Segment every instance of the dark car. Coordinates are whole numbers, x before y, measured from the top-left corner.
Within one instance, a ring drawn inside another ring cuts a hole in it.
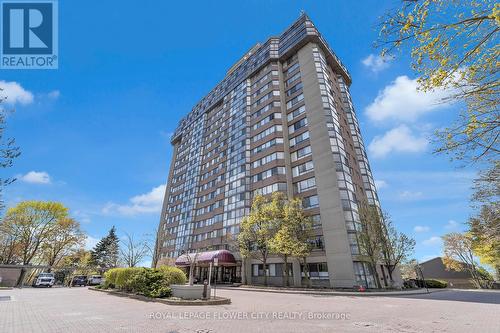
[[[78,275],[73,277],[70,283],[70,286],[86,286],[88,281],[87,282],[87,277],[83,275]]]

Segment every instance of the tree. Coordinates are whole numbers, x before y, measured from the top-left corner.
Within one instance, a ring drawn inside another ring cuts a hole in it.
[[[482,275],[474,258],[472,239],[470,234],[455,233],[446,234],[442,237],[444,244],[444,255],[443,262],[447,269],[450,269],[458,271],[467,271],[471,276],[472,283],[478,288],[483,288],[488,286],[484,283],[484,276]]]
[[[118,266],[119,252],[119,240],[116,234],[116,228],[113,226],[108,233],[108,235],[101,239],[91,251],[91,264],[98,269],[101,274],[105,271],[111,268],[114,268]]]
[[[46,242],[42,246],[43,255],[42,256],[43,261],[50,267],[49,272],[53,267],[58,265],[62,258],[69,255],[74,252],[79,248],[83,246],[86,238],[86,235],[81,231],[79,222],[69,217],[58,219],[58,220],[53,231],[48,237]]]
[[[470,235],[472,242],[472,247],[474,254],[478,256],[481,263],[489,265],[495,270],[497,277],[500,277],[500,205],[497,203],[483,205],[478,215],[469,219]]]
[[[14,138],[4,138],[7,111],[6,111],[0,106],[0,168],[8,168],[12,166],[14,159],[20,155],[20,149],[16,146]],[[2,211],[4,207],[2,198],[2,194],[3,188],[14,181],[15,181],[15,178],[0,178],[0,211]],[[5,101],[6,97],[0,96],[0,104]],[[0,93],[3,93],[3,88],[0,86]]]
[[[285,201],[281,208],[283,211],[280,218],[278,230],[274,236],[269,242],[273,252],[279,255],[284,260],[284,286],[289,286],[289,271],[288,266],[289,258],[294,257],[300,259],[304,258],[304,267],[306,264],[305,259],[310,253],[312,247],[309,240],[312,236],[312,222],[310,218],[304,214],[301,198],[294,199]]]
[[[147,241],[143,240],[136,241],[132,235],[125,233],[126,238],[121,243],[120,251],[121,261],[128,267],[136,267],[143,259],[147,257],[150,250]]]
[[[382,249],[382,245],[380,240],[384,237],[379,208],[373,205],[370,205],[366,203],[361,203],[359,206],[360,230],[357,234],[357,239],[361,254],[370,265],[376,281],[377,288],[381,288],[380,280],[377,269],[377,263],[381,257]]]
[[[473,185],[474,192],[472,198],[472,202],[480,204],[493,204],[498,205],[500,196],[500,161],[493,161],[487,169],[480,172],[478,177],[474,181],[474,187]]]
[[[449,90],[450,96],[443,101],[449,102],[456,101],[462,102],[466,107],[454,124],[437,132],[437,138],[440,144],[436,151],[452,154],[455,158],[475,161],[487,159],[496,159],[500,150],[499,144],[500,132],[498,128],[500,123],[499,100],[498,59],[500,52],[498,41],[500,26],[500,4],[490,0],[476,0],[464,5],[464,1],[430,0],[403,0],[401,8],[388,12],[381,20],[380,37],[376,44],[383,48],[382,53],[384,55],[397,49],[411,51],[412,67],[419,76],[419,88],[424,91],[441,90]]]
[[[393,224],[387,213],[382,212],[380,215],[380,219],[382,223],[383,230],[379,234],[381,237],[380,241],[381,243],[382,261],[387,268],[389,275],[391,286],[394,285],[393,273],[397,266],[404,261],[413,253],[416,243],[414,239],[412,239],[403,233],[398,231]]]
[[[58,202],[29,201],[25,201],[9,209],[3,221],[2,230],[9,230],[15,241],[15,245],[19,252],[17,261],[24,265],[29,265],[35,257],[40,255],[40,251],[43,245],[47,244],[56,231],[58,225],[58,221],[68,216],[68,209]],[[20,285],[24,279],[25,269],[22,269],[17,285]]]
[[[96,273],[95,267],[92,266],[91,261],[91,252],[82,248],[78,248],[73,251],[67,255],[63,256],[56,266],[58,269],[57,273],[65,277],[66,283],[70,282],[69,278],[74,274],[83,275],[88,275]]]
[[[15,264],[19,263],[21,250],[20,237],[19,231],[15,228],[13,223],[8,222],[3,218],[0,224],[0,264]]]
[[[474,208],[478,209],[478,212],[468,220],[469,230],[472,240],[474,253],[479,257],[481,263],[491,266],[495,270],[498,277],[500,277],[500,204],[499,200],[500,194],[500,161],[493,161],[487,170],[482,171],[474,182],[474,193],[472,197],[472,203]]]
[[[185,257],[189,265],[189,272],[188,283],[191,287],[194,283],[194,272],[198,258],[199,253],[196,249],[196,251],[189,253],[185,253],[184,250],[182,254],[185,256]],[[211,277],[208,278],[211,279]]]
[[[279,223],[278,218],[281,212],[276,208],[281,205],[282,197],[278,192],[274,192],[271,198],[267,198],[261,195],[256,195],[253,200],[251,210],[249,215],[244,217],[240,225],[240,232],[238,236],[238,240],[240,247],[240,254],[245,258],[252,257],[258,259],[263,263],[264,273],[264,285],[268,285],[267,259],[272,252],[272,248],[270,242],[277,232]]]
[[[415,259],[411,259],[409,260],[405,260],[401,262],[399,266],[400,268],[402,278],[406,280],[411,279],[417,279],[416,268],[417,264],[418,264],[416,260]]]

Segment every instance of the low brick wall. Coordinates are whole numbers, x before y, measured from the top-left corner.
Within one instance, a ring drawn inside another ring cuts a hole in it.
[[[152,298],[141,295],[127,293],[125,292],[114,290],[99,289],[90,287],[89,290],[104,292],[113,295],[135,299],[143,301],[163,303],[169,305],[199,305],[223,305],[231,303],[231,299],[228,298],[218,297],[214,299],[202,300],[182,300],[163,298]]]
[[[21,268],[0,268],[0,277],[1,279],[0,286],[5,287],[13,287],[15,286],[17,282],[21,272]]]

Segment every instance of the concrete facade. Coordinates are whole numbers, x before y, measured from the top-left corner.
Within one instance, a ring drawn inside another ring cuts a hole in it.
[[[240,263],[237,267],[221,268],[220,276],[246,283],[262,284],[264,268],[258,260],[248,259],[243,263],[234,245],[234,237],[238,234],[240,220],[250,212],[252,196],[257,193],[268,195],[276,191],[284,192],[290,197],[301,197],[306,212],[314,221],[313,253],[307,260],[313,286],[322,287],[351,288],[358,285],[375,286],[373,275],[369,266],[360,257],[357,235],[359,228],[358,202],[365,202],[380,206],[349,91],[351,80],[348,71],[328,45],[307,15],[303,15],[282,34],[254,47],[229,70],[224,80],[202,99],[180,123],[171,140],[174,150],[158,233],[157,252],[162,259],[175,258],[185,251],[201,251],[224,249],[233,250]],[[268,260],[269,283],[275,285],[283,284],[283,264],[280,258],[274,256]],[[292,259],[290,283],[295,286],[304,286],[302,267],[297,260]]]

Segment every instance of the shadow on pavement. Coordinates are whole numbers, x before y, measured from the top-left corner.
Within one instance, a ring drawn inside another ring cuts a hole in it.
[[[403,298],[407,298],[427,300],[454,301],[463,302],[468,302],[490,304],[500,304],[500,291],[495,291],[491,290],[485,291],[463,290],[458,290],[448,290],[436,292],[433,292],[429,294],[403,295],[399,296],[386,296],[388,297]]]

